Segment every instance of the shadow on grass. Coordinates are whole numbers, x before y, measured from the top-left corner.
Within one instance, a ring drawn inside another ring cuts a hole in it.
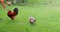
[[[3,20],[1,17],[0,20]]]

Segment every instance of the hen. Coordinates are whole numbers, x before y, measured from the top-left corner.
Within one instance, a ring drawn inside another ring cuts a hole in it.
[[[8,6],[11,6],[12,5],[12,1],[8,2],[10,1],[7,1]]]
[[[13,13],[10,9],[7,14],[8,16],[9,17],[10,17],[13,21],[18,13],[18,8],[14,8]]]
[[[29,18],[30,23],[32,24],[37,21],[35,19],[35,18],[31,16]]]

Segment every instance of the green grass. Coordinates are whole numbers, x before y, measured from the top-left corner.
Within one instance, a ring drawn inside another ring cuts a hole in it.
[[[60,32],[60,4],[57,4],[49,3],[45,5],[45,3],[41,3],[41,4],[27,5],[22,5],[24,6],[20,5],[17,5],[7,6],[5,10],[4,10],[2,6],[0,4],[1,9],[0,7],[0,19],[1,17],[0,24],[0,32]],[[7,15],[7,13],[9,9],[13,10],[16,6],[17,7],[19,8],[19,12],[15,19],[15,20],[12,21]],[[36,23],[34,24],[30,24],[29,21],[29,16],[31,15],[36,18]]]

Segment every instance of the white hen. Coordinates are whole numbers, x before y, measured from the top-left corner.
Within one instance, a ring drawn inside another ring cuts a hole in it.
[[[31,16],[29,18],[30,23],[32,24],[37,21],[35,19],[35,18]]]

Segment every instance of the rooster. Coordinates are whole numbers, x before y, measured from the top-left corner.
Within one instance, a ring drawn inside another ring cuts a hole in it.
[[[10,17],[13,21],[18,13],[18,8],[14,8],[13,13],[10,9],[7,14],[8,16],[9,17]]]
[[[32,25],[35,21],[36,22],[35,18],[31,16],[29,17],[29,21]]]

